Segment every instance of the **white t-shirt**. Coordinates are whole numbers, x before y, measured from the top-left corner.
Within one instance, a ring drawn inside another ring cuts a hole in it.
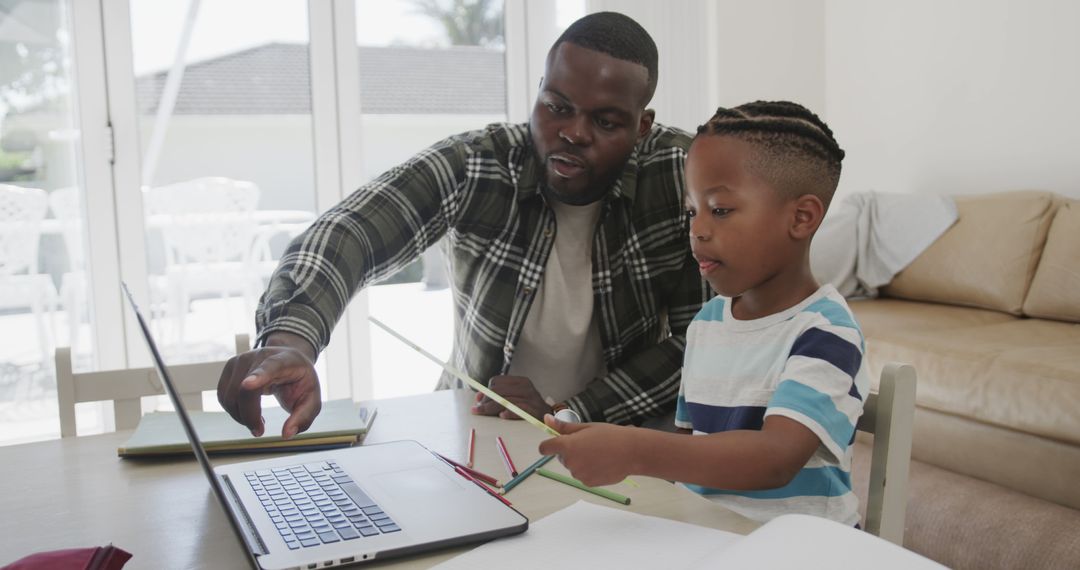
[[[602,202],[579,206],[548,200],[557,219],[554,245],[546,264],[544,275],[528,313],[510,365],[509,374],[528,377],[541,394],[550,402],[561,402],[583,390],[588,382],[605,373],[599,329],[593,312],[592,261],[592,244]]]
[[[782,514],[799,513],[825,517],[850,526],[859,522],[858,502],[851,487],[850,472],[854,434],[871,383],[863,359],[865,340],[845,300],[832,285],[826,285],[792,308],[754,320],[737,320],[731,314],[731,299],[716,297],[704,306],[688,327],[683,372],[675,419],[677,427],[693,429],[695,434],[709,434],[733,430],[760,430],[768,415],[781,415],[802,424],[818,437],[821,445],[791,482],[778,489],[740,491],[708,488],[693,484],[687,487],[754,520],[764,522]]]

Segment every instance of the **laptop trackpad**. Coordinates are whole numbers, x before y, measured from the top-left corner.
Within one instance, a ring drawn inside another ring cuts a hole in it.
[[[392,496],[399,499],[408,499],[445,497],[446,493],[453,491],[461,491],[460,487],[446,475],[431,467],[426,467],[409,470],[383,473],[376,476],[379,486]]]

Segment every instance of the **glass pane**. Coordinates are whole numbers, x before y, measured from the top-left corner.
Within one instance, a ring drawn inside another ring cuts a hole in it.
[[[481,128],[489,123],[506,121],[506,82],[502,0],[415,0],[396,2],[357,0],[357,40],[359,47],[362,124],[362,167],[365,179],[373,178],[447,136]],[[453,330],[451,300],[443,257],[437,245],[392,279],[369,289],[370,312],[421,346],[445,359],[450,355]],[[371,329],[374,397],[389,397],[431,391],[435,386],[441,369],[411,352],[408,348],[381,330]]]
[[[59,436],[53,354],[55,346],[71,346],[75,370],[91,369],[95,352],[91,344],[87,270],[85,253],[83,196],[78,143],[80,135],[74,104],[76,96],[72,57],[70,17],[68,2],[40,0],[6,1],[0,14],[0,444],[43,439]],[[80,427],[100,430],[101,416],[94,409],[80,412]]]
[[[233,336],[238,333],[254,334],[254,310],[267,281],[287,243],[314,219],[315,193],[307,1],[303,0],[216,0],[210,3],[181,0],[130,0],[142,167],[142,197],[146,216],[151,325],[168,363],[224,359],[233,354]]]

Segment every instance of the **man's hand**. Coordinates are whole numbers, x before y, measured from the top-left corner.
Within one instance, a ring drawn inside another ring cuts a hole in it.
[[[621,482],[635,471],[637,460],[637,428],[601,423],[585,423],[581,424],[564,422],[549,415],[544,418],[546,424],[563,435],[540,442],[539,451],[542,455],[558,455],[560,460],[570,471],[573,476],[588,486],[600,486]]]
[[[282,436],[287,439],[307,429],[321,410],[321,392],[314,364],[316,357],[314,348],[300,336],[289,333],[277,332],[270,335],[263,347],[230,358],[223,369],[218,386],[218,400],[233,419],[249,428],[254,436],[261,436],[265,428],[261,412],[260,396],[273,394],[284,410],[290,413],[282,428]]]
[[[543,398],[535,388],[529,378],[516,376],[493,376],[488,383],[488,387],[493,391],[536,418],[541,419],[552,411],[552,406],[546,403]],[[472,412],[478,415],[497,415],[504,419],[521,419],[518,415],[507,410],[501,405],[478,392]]]

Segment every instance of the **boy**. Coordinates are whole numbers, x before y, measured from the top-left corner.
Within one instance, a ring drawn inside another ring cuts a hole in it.
[[[684,482],[688,487],[746,516],[762,522],[784,513],[814,514],[853,526],[858,522],[857,501],[850,486],[850,445],[870,382],[862,365],[863,337],[843,298],[830,285],[818,286],[809,266],[809,244],[827,209],[838,182],[843,155],[830,130],[815,114],[791,102],[755,102],[731,109],[722,108],[698,131],[686,161],[687,195],[691,247],[701,273],[718,295],[703,307],[689,327],[675,424],[699,438],[644,429],[597,424],[570,424],[548,416],[544,420],[563,435],[540,443],[541,454],[558,454],[575,477],[590,485],[613,484],[634,473]]]

